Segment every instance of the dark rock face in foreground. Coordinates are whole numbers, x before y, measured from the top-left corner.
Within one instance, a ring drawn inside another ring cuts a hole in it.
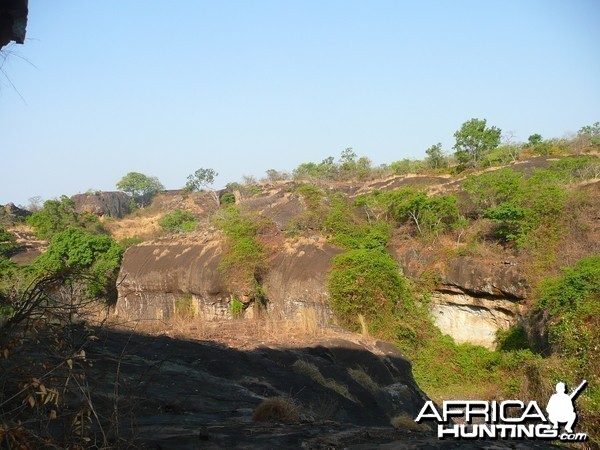
[[[354,337],[313,340],[302,347],[264,346],[248,350],[238,350],[214,342],[177,340],[162,336],[148,336],[104,330],[87,349],[87,360],[93,362],[91,378],[94,405],[100,417],[110,417],[114,410],[115,388],[118,384],[119,434],[122,439],[137,447],[155,449],[245,449],[420,448],[547,448],[547,445],[513,443],[511,447],[501,443],[439,441],[430,428],[405,426],[395,429],[389,424],[394,417],[405,416],[409,422],[417,415],[427,398],[414,382],[410,363],[395,346],[384,342]],[[291,397],[298,405],[300,413],[298,423],[252,422],[252,413],[264,399],[278,396]]]
[[[342,332],[330,333],[330,337],[303,337],[288,344],[252,345],[252,338],[245,334],[238,349],[213,341],[186,340],[91,327],[83,324],[41,324],[36,334],[25,333],[25,339],[13,343],[7,359],[5,351],[0,359],[0,371],[3,375],[3,408],[0,423],[15,442],[28,444],[9,448],[231,449],[357,449],[550,448],[535,442],[498,442],[438,440],[431,425],[415,424],[414,419],[428,399],[414,382],[410,362],[391,344]],[[259,422],[251,420],[258,406],[274,397],[293,399],[297,413],[289,423],[281,423],[276,415]],[[249,329],[231,327],[231,332],[247,333]],[[231,335],[225,342],[236,342]]]
[[[106,216],[116,218],[121,218],[131,212],[130,203],[130,197],[123,192],[93,192],[95,193],[74,194],[71,198],[75,203],[76,212],[85,212],[100,216]]]
[[[402,414],[415,417],[427,398],[414,382],[410,362],[392,345],[377,341],[358,343],[342,339],[324,339],[301,348],[263,347],[242,351],[212,342],[187,341],[109,331],[104,331],[87,350],[87,359],[93,362],[92,390],[96,408],[108,417],[114,405],[113,398],[116,381],[119,386],[119,404],[121,433],[130,434],[142,448],[180,449],[207,448],[299,448],[303,445],[313,448],[322,447],[325,436],[354,429],[363,438],[351,438],[356,442],[365,441],[364,427],[383,428],[384,442],[394,439],[395,430],[389,425],[392,418]],[[251,421],[253,410],[265,399],[277,396],[290,397],[299,405],[300,417],[298,423],[287,425]],[[127,429],[134,417],[135,427]]]

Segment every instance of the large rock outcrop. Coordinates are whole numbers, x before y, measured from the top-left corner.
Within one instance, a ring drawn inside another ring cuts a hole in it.
[[[271,309],[278,317],[287,318],[297,318],[308,309],[317,313],[318,322],[324,326],[333,316],[329,307],[329,295],[327,287],[327,279],[331,266],[332,258],[343,251],[327,243],[322,239],[316,238],[285,243],[283,249],[273,259],[270,264],[270,269],[264,280],[264,289],[270,302]]]
[[[515,260],[482,258],[459,256],[443,263],[432,258],[415,248],[397,248],[392,250],[404,270],[405,275],[416,280],[420,279],[426,271],[436,274],[434,291],[431,298],[431,310],[432,318],[441,331],[451,336],[459,343],[467,342],[493,349],[496,345],[496,335],[498,330],[504,330],[519,322],[522,308],[520,301],[527,297],[529,286]]]
[[[23,221],[27,216],[31,215],[31,212],[14,205],[13,203],[9,203],[5,205],[0,205],[0,226],[10,226]]]
[[[526,298],[528,286],[516,263],[511,261],[488,262],[466,257],[459,257],[446,264],[441,274],[437,291],[432,296],[432,317],[439,328],[445,333],[451,335],[458,343],[467,342],[493,349],[496,345],[496,335],[499,330],[504,330],[518,322],[521,312],[520,300]]]
[[[448,262],[442,272],[440,282],[446,290],[455,291],[462,293],[469,293],[475,296],[485,296],[503,298],[510,298],[514,300],[524,299],[527,295],[528,285],[515,261],[484,261],[468,257],[458,257]]]
[[[120,218],[132,211],[130,205],[131,199],[125,192],[94,192],[74,195],[70,198],[75,202],[75,207],[77,212],[84,212],[100,216],[106,216],[116,218]]]
[[[222,259],[221,235],[216,233],[146,243],[129,248],[125,254],[120,273],[118,289],[119,296],[115,312],[120,316],[132,319],[165,319],[171,317],[184,306],[192,309],[194,314],[208,320],[232,318],[232,293],[241,298],[239,293],[233,291],[218,269]],[[305,310],[312,310],[320,323],[324,323],[332,316],[328,305],[327,278],[332,258],[341,251],[320,239],[306,239],[284,244],[282,250],[277,253],[269,263],[269,269],[264,276],[262,286],[267,298],[267,307],[271,315],[278,319],[294,319],[300,317]],[[244,309],[244,317],[251,317],[258,312],[258,305]]]
[[[117,315],[133,319],[169,319],[184,305],[192,308],[193,312],[208,320],[218,318],[225,318],[230,315],[229,310],[230,293],[221,278],[218,268],[221,261],[222,252],[219,240],[206,237],[200,239],[183,241],[175,240],[144,244],[131,247],[125,253],[120,272],[118,289],[119,295],[116,308]]]

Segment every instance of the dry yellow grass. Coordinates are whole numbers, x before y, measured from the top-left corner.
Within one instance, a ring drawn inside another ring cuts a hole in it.
[[[379,386],[369,375],[363,368],[358,368],[354,369],[348,368],[347,370],[349,374],[355,381],[366,389],[372,392],[376,392],[380,389]]]
[[[326,379],[321,373],[318,367],[315,365],[306,361],[298,360],[292,365],[293,370],[297,373],[308,377],[325,387],[334,391],[352,401],[357,403],[357,401],[350,393],[347,387],[331,379]]]
[[[116,221],[105,221],[104,225],[111,235],[114,238],[118,241],[126,238],[139,237],[143,239],[151,239],[161,235],[161,229],[157,221],[162,217],[161,213],[144,216],[132,216]]]
[[[251,419],[256,422],[275,422],[286,423],[286,424],[298,422],[300,417],[299,408],[297,404],[290,398],[284,397],[273,397],[265,399],[262,403],[260,403],[254,411]]]
[[[369,336],[368,325],[364,316],[365,315],[360,314],[359,313],[358,318],[361,328],[361,334],[364,336]]]
[[[417,423],[415,422],[413,417],[412,417],[406,413],[402,413],[401,415],[393,417],[390,421],[391,425],[395,428],[399,429],[415,431],[427,431],[430,429],[426,425]]]

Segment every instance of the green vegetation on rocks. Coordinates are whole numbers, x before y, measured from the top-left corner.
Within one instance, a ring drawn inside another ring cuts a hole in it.
[[[61,195],[60,199],[54,200],[48,200],[43,204],[43,208],[27,218],[27,223],[34,228],[37,236],[44,239],[50,239],[57,233],[65,230],[69,228],[85,229],[93,233],[99,233],[105,231],[102,225],[96,216],[86,213],[78,213],[75,209],[75,203],[69,198]]]
[[[162,217],[159,221],[159,224],[163,230],[174,233],[185,232],[190,232],[196,229],[197,224],[195,216],[189,211],[178,209],[176,209]]]
[[[7,258],[18,248],[18,244],[16,243],[16,239],[13,234],[7,231],[2,227],[0,227],[0,259]]]
[[[222,230],[226,237],[225,249],[223,258],[219,268],[226,277],[229,283],[242,295],[250,295],[259,301],[263,294],[260,285],[263,274],[267,266],[267,248],[258,240],[258,234],[260,227],[265,225],[264,220],[259,217],[243,214],[233,206],[221,210],[213,218],[215,225]]]

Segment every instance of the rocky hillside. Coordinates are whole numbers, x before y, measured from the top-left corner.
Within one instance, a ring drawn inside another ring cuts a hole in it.
[[[23,226],[16,217],[9,228],[10,262],[2,262],[2,280],[26,280],[37,273],[84,274],[83,282],[51,282],[52,299],[113,298],[109,328],[98,330],[85,348],[98,410],[107,418],[121,401],[135,420],[139,445],[166,448],[215,448],[260,448],[273,445],[273,435],[292,448],[364,448],[393,442],[399,448],[409,448],[408,440],[442,449],[444,443],[432,437],[431,430],[416,425],[411,418],[427,398],[534,399],[547,402],[554,380],[590,380],[591,391],[581,396],[581,422],[591,431],[598,423],[596,331],[600,238],[598,160],[588,156],[563,158],[539,157],[480,171],[402,174],[362,180],[309,177],[244,185],[234,184],[219,192],[166,191],[155,194],[152,202],[130,213],[128,197],[118,193],[96,193],[50,201]],[[261,419],[261,407],[277,415]]]
[[[456,233],[445,233],[425,239],[416,236],[407,224],[396,230],[386,249],[398,263],[404,274],[416,283],[422,283],[422,276],[433,276],[431,314],[438,327],[457,341],[495,348],[497,330],[505,330],[520,322],[528,305],[527,301],[538,278],[530,254],[481,239],[484,233],[492,234],[491,222],[479,219],[460,232],[464,241]],[[187,209],[196,215],[200,231],[147,240],[125,252],[120,276],[118,314],[130,318],[166,318],[172,316],[179,299],[189,294],[196,314],[206,318],[231,318],[233,297],[244,302],[244,313],[248,318],[255,314],[248,303],[247,292],[237,292],[219,270],[227,237],[209,221],[216,211],[204,195],[175,192],[158,195],[144,217],[156,217],[156,222],[170,210]],[[257,216],[269,221],[269,226],[258,236],[269,248],[268,266],[261,281],[271,313],[290,319],[304,308],[315,308],[320,318],[332,318],[327,283],[332,259],[344,250],[332,243],[330,230],[311,230],[311,225],[294,228],[312,214],[311,205],[299,190],[303,184],[289,182],[260,186],[257,192],[239,198],[236,206],[247,214]],[[404,189],[423,189],[435,195],[467,195],[461,187],[464,178],[417,176],[397,176],[386,179],[362,183],[338,183],[324,186],[323,195],[343,195],[350,202],[374,192],[394,192]],[[599,251],[600,234],[594,202],[597,197],[598,182],[585,181],[570,188],[585,193],[591,200],[578,211],[584,230],[570,230],[554,251],[563,253],[571,261]],[[553,158],[539,157],[511,166],[516,173],[531,174],[534,170],[548,167]],[[323,196],[320,214],[327,214],[330,209],[329,200]],[[144,236],[144,230],[128,227],[129,237]],[[365,214],[356,208],[355,214]]]

